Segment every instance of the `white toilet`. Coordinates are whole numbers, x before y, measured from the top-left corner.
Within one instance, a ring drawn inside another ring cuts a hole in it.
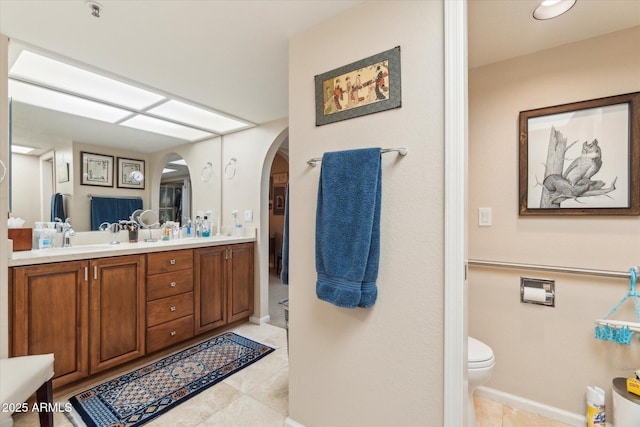
[[[473,400],[473,395],[476,387],[485,383],[491,376],[494,365],[494,355],[492,349],[484,343],[472,337],[468,337],[468,390],[469,394],[468,399],[468,427],[475,427],[475,412]]]

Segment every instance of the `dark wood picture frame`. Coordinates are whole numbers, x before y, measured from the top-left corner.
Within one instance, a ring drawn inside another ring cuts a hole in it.
[[[400,45],[386,51],[321,74],[315,76],[315,92],[316,126],[319,126],[378,112],[401,107],[401,81],[400,58]]]
[[[284,215],[285,210],[286,196],[286,187],[282,186],[275,186],[273,190],[273,198],[274,196],[273,205],[273,215]]]
[[[81,185],[86,185],[108,187],[113,187],[114,156],[112,156],[93,153],[81,151],[81,172],[80,181]]]
[[[130,176],[131,172],[135,171],[139,171],[145,176],[145,161],[136,159],[117,157],[118,173],[117,188],[139,189],[143,190],[145,187],[145,177],[139,182],[133,180]]]
[[[520,149],[519,158],[519,214],[523,216],[530,215],[640,215],[640,92],[625,94],[519,112]]]

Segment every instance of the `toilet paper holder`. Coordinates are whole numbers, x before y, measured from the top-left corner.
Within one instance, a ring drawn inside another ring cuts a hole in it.
[[[543,305],[553,307],[555,306],[555,281],[550,279],[544,279],[525,277],[520,277],[520,302],[525,303]]]

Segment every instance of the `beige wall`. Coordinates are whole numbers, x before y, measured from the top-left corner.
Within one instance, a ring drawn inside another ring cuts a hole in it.
[[[420,425],[443,426],[443,338],[443,197],[444,193],[443,172],[443,2],[395,2],[366,2],[291,38],[290,43],[290,124],[289,161],[290,183],[290,353],[289,402],[290,418],[309,427]],[[376,146],[385,147],[406,146],[410,153],[402,159],[387,153],[382,158],[381,251],[377,303],[370,309],[346,309],[318,300],[315,294],[315,213],[320,167],[311,168],[305,162],[326,152]],[[319,127],[315,126],[313,76],[386,50],[401,45],[402,83],[402,108],[361,117]]]
[[[33,227],[35,221],[41,221],[40,196],[40,162],[38,156],[31,156],[14,153],[11,157],[11,181],[14,189],[18,194],[14,193],[12,197],[12,203],[11,216],[18,217],[25,220],[24,227]]]
[[[632,92],[640,90],[640,51],[636,48],[640,35],[640,26],[635,28],[472,70],[469,79],[469,258],[474,259],[606,270],[627,271],[632,265],[640,265],[640,217],[518,217],[518,115],[520,111]],[[595,340],[593,336],[594,320],[606,314],[628,291],[628,281],[624,280],[529,271],[505,270],[471,267],[469,277],[469,334],[483,340],[493,348],[497,362],[489,387],[579,414],[585,412],[584,393],[588,385],[601,386],[610,395],[612,377],[631,375],[631,370],[640,367],[640,345],[636,342],[629,348]],[[519,303],[519,276],[551,278],[556,280],[556,308]],[[493,227],[478,227],[478,207],[491,207],[493,211]],[[623,316],[632,321],[635,317],[630,304]],[[606,144],[602,141],[603,157],[606,162]]]

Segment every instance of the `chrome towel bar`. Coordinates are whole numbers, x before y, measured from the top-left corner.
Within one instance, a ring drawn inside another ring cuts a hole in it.
[[[513,269],[522,269],[537,270],[561,273],[566,273],[596,276],[628,279],[630,276],[630,271],[622,272],[613,271],[565,267],[528,264],[505,262],[470,259],[467,262],[469,266],[493,267]]]
[[[401,156],[406,156],[408,152],[407,148],[384,148],[386,149],[381,149],[381,153],[396,152]],[[315,167],[318,163],[322,161],[322,158],[318,157],[317,158],[313,158],[307,161],[307,164],[313,167]]]

